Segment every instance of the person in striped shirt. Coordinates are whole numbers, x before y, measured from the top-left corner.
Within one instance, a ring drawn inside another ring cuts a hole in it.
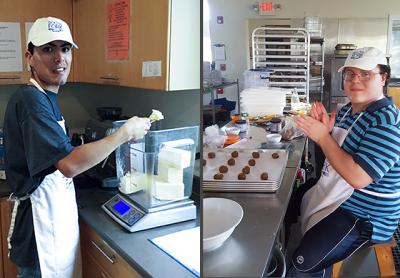
[[[400,216],[400,111],[384,93],[390,77],[390,70],[385,55],[375,47],[366,47],[353,50],[346,59],[345,64],[339,71],[343,73],[343,84],[346,95],[350,101],[336,113],[329,115],[321,103],[314,103],[311,112],[311,116],[301,116],[295,117],[296,124],[307,136],[320,146],[326,157],[320,178],[316,184],[303,195],[301,207],[301,216],[304,235],[292,258],[292,267],[288,276],[329,277],[332,273],[332,264],[346,258],[359,249],[370,245],[389,241],[397,228]]]

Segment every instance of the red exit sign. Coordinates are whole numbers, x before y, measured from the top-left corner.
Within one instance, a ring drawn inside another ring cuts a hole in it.
[[[264,2],[259,2],[259,15],[273,15],[275,14],[274,3],[271,1],[262,1]]]

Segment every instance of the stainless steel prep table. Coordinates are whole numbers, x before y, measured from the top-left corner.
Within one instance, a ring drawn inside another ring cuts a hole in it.
[[[283,222],[288,205],[291,196],[293,185],[301,159],[305,144],[305,139],[301,138],[294,141],[282,182],[281,186],[275,194],[268,193],[264,194],[254,193],[205,193],[203,197],[220,197],[232,199],[237,202],[243,207],[244,215],[242,220],[228,240],[219,248],[208,253],[203,253],[203,272],[202,277],[263,277],[268,265],[270,255],[272,250],[279,230]]]

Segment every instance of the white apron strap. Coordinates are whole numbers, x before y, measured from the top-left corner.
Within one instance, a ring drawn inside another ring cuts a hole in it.
[[[37,88],[37,89],[46,94],[46,92],[44,90],[35,79],[31,78],[30,78],[29,82]]]
[[[13,196],[13,194],[12,192],[7,200],[8,201],[13,201],[15,202],[14,205],[11,218],[11,221],[7,238],[8,248],[8,259],[10,256],[10,251],[12,247],[11,243],[11,239],[14,229],[15,225],[15,221],[18,210],[18,207],[21,201],[25,200],[29,198],[29,195],[19,198]]]

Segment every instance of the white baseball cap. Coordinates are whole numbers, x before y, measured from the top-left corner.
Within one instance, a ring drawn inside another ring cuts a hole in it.
[[[364,70],[370,70],[374,69],[378,65],[387,65],[386,55],[378,49],[374,47],[366,47],[362,48],[356,49],[349,53],[348,57],[347,57],[344,65],[337,71],[340,72],[345,68],[348,67],[353,67],[358,68]]]
[[[40,18],[35,21],[30,30],[28,35],[27,46],[31,42],[35,46],[40,46],[49,43],[49,42],[59,40],[67,42],[73,45],[73,47],[78,48],[78,47],[74,42],[71,34],[70,29],[67,23],[60,19],[52,17],[46,17],[44,18]]]

